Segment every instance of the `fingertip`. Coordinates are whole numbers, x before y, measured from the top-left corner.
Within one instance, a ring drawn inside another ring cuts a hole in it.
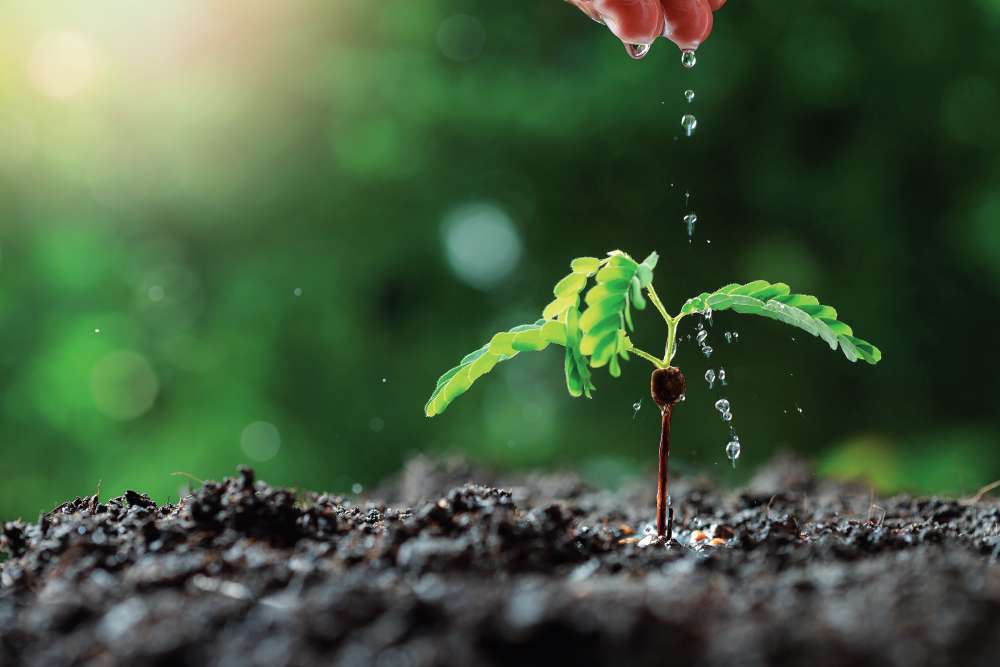
[[[696,50],[711,34],[714,22],[710,0],[661,0],[663,4],[665,19],[663,36],[674,43],[682,50]]]

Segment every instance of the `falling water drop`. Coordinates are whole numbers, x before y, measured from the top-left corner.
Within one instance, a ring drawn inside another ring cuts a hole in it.
[[[721,418],[727,423],[731,422],[733,417],[732,412],[727,410],[721,414]]]
[[[732,343],[732,332],[724,332],[724,337],[727,343]]]
[[[683,217],[683,221],[687,228],[687,232],[689,239],[693,237],[693,235],[698,218],[696,214],[690,213]]]
[[[641,408],[641,401],[638,401],[633,404],[632,409],[633,407],[633,418],[634,420]]]
[[[718,377],[722,386],[727,386],[727,375],[725,369],[720,367]]]
[[[726,454],[732,463],[735,469],[736,461],[741,453],[741,446],[738,437],[734,435],[726,447]]]
[[[691,114],[685,114],[681,120],[681,124],[687,136],[691,137],[697,127],[698,122],[695,116]]]
[[[734,331],[733,333],[732,331],[732,338],[734,342],[738,342],[739,338],[739,333]]]
[[[708,332],[702,329],[697,333],[696,340],[699,345],[703,345],[707,338]]]
[[[689,89],[684,92],[684,98],[688,103],[692,103],[695,98],[695,91]]]
[[[730,402],[726,399],[723,398],[716,401],[715,408],[721,413],[729,412],[731,407]]]
[[[711,307],[707,307],[703,314],[704,319],[711,325],[712,323],[713,311]]]
[[[626,43],[624,46],[627,53],[630,57],[636,60],[642,60],[649,52],[652,44],[630,44]]]
[[[696,55],[694,50],[687,49],[682,52],[681,58],[681,62],[684,67],[689,69],[695,67],[697,60]]]
[[[708,369],[705,374],[705,379],[708,384],[710,391],[713,387],[716,379],[716,375],[714,369]]]
[[[702,347],[702,351],[704,355],[706,358],[710,358],[714,350],[711,346],[706,345]]]

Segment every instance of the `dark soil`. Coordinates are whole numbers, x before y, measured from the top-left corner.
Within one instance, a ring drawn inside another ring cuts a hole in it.
[[[654,480],[617,492],[593,490],[570,474],[497,478],[459,462],[415,459],[398,478],[368,499],[302,494],[256,482],[251,472],[204,486],[175,505],[158,506],[136,491],[104,502],[94,496],[66,503],[29,525],[17,522],[4,525],[0,548],[8,553],[0,587],[0,665],[400,665],[769,665],[1000,665],[1000,509],[996,502],[909,498],[872,499],[867,490],[817,481],[801,463],[781,459],[761,471],[747,490],[722,492],[704,480],[681,480],[673,485],[676,545],[640,548],[636,543],[654,513]]]

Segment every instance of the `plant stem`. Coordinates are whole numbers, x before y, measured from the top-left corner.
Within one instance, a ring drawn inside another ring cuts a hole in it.
[[[652,284],[649,284],[647,288],[647,293],[650,299],[665,321],[669,328],[672,318],[666,310],[656,291]]]
[[[676,350],[676,337],[679,323],[684,316],[683,314],[679,314],[675,317],[670,315],[665,308],[656,291],[651,283],[647,288],[647,293],[650,299],[663,318],[667,325],[667,340],[664,358],[662,359],[661,367],[669,367]]]
[[[662,368],[663,366],[662,361],[653,355],[640,349],[635,347],[629,341],[629,350],[638,356],[652,363],[657,368]]]
[[[657,498],[657,533],[659,537],[664,537],[669,541],[672,537],[672,508],[668,511],[669,500],[668,491],[669,463],[670,435],[670,425],[672,406],[667,405],[662,410],[662,423],[659,454]]]

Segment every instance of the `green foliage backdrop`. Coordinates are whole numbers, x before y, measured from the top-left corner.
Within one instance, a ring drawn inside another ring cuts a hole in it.
[[[590,401],[565,395],[562,347],[503,363],[441,418],[425,420],[422,408],[440,371],[511,323],[534,321],[571,258],[622,246],[638,255],[658,250],[657,289],[671,310],[705,288],[757,279],[786,282],[831,304],[886,356],[877,367],[848,363],[824,346],[777,323],[720,312],[714,319],[711,360],[685,341],[677,358],[692,387],[675,417],[675,452],[681,466],[738,482],[781,447],[802,451],[833,473],[868,473],[882,490],[968,492],[1000,475],[995,307],[1000,293],[1000,41],[1000,5],[993,0],[889,2],[729,2],[690,72],[665,41],[644,62],[631,62],[611,35],[559,0],[505,3],[486,0],[169,0],[7,3],[0,10],[0,518],[31,515],[72,495],[137,488],[176,498],[181,470],[206,479],[251,462],[270,482],[343,491],[377,482],[412,452],[455,449],[503,466],[573,466],[601,482],[652,469],[657,431],[645,364],[626,364],[620,381],[603,383]],[[744,454],[735,472],[725,459],[726,432],[701,374],[723,365]],[[655,312],[644,310],[635,343],[653,349],[662,338]],[[678,119],[688,111],[699,117],[694,138],[684,138]],[[690,208],[700,217],[691,245],[681,218]]]

